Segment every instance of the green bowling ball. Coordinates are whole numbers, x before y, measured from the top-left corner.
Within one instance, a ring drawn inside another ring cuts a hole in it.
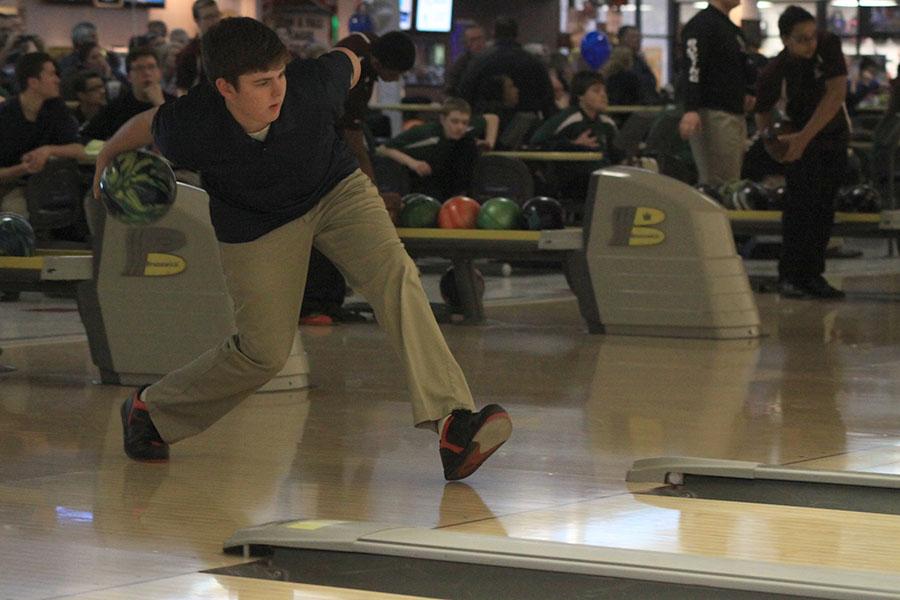
[[[510,230],[522,228],[522,211],[518,204],[508,198],[498,197],[486,201],[481,207],[477,220],[477,226],[479,229],[502,230]]]
[[[121,152],[104,168],[99,182],[101,198],[109,213],[118,220],[129,225],[145,225],[158,220],[166,214],[175,200],[177,188],[175,176],[168,162],[160,156],[143,150]]]
[[[415,197],[406,199],[402,207],[400,215],[400,226],[406,228],[431,228],[436,227],[438,216],[442,204],[435,199],[423,194],[419,194]]]
[[[34,231],[28,220],[19,214],[11,212],[0,212],[0,256],[11,256],[26,257],[34,255],[36,239]]]
[[[403,196],[401,200],[401,207],[406,205],[411,202],[424,198],[427,199],[431,198],[425,194],[421,193],[410,193]]]

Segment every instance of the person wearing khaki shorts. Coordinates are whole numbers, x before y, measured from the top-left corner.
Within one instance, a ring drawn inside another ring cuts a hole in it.
[[[106,145],[98,158],[94,189],[104,166],[119,152],[153,143],[175,164],[199,171],[210,197],[210,209],[228,289],[234,301],[237,333],[148,388],[137,391],[122,404],[125,452],[135,460],[168,460],[170,444],[203,431],[277,374],[289,356],[306,279],[309,254],[314,246],[336,264],[353,288],[361,292],[372,305],[379,323],[405,364],[415,426],[437,430],[440,436],[439,449],[446,479],[460,479],[473,473],[511,434],[511,421],[502,406],[490,405],[477,412],[464,375],[449,350],[433,316],[416,267],[404,249],[379,194],[339,136],[336,126],[348,91],[359,77],[359,60],[352,51],[340,47],[316,59],[289,61],[289,55],[273,30],[250,18],[232,18],[215,25],[203,38],[204,67],[211,84],[198,86],[185,97],[132,118]],[[288,254],[297,260],[272,260]]]

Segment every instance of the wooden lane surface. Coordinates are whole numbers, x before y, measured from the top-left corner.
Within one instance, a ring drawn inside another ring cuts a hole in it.
[[[798,467],[827,470],[856,471],[900,475],[900,444],[890,444],[883,447],[872,448],[850,452],[828,457],[792,463],[791,467]]]
[[[377,521],[420,527],[479,527],[482,533],[700,553],[705,552],[802,562],[817,548],[852,566],[857,557],[882,561],[898,556],[895,517],[877,515],[877,527],[850,512],[830,511],[791,525],[801,508],[766,507],[733,511],[704,500],[693,509],[668,504],[676,499],[625,495],[624,473],[635,459],[669,454],[795,464],[804,459],[862,454],[900,443],[898,410],[900,350],[900,304],[854,299],[843,303],[784,301],[771,294],[757,296],[767,335],[759,340],[718,342],[586,335],[574,301],[488,309],[489,327],[443,329],[479,403],[498,402],[509,408],[516,426],[513,436],[472,479],[446,485],[440,474],[436,434],[411,429],[404,371],[378,328],[370,325],[302,328],[316,388],[308,392],[253,396],[207,431],[176,445],[169,465],[141,465],[124,458],[118,409],[129,388],[98,385],[86,342],[5,347],[1,359],[20,368],[0,381],[0,598],[23,600],[95,593],[152,580],[169,580],[243,560],[221,554],[221,542],[239,528],[275,520],[309,518]],[[35,308],[75,305],[42,298],[39,303],[0,304],[0,337],[14,329]],[[186,586],[169,597],[189,598],[194,587]],[[526,278],[519,285],[537,288],[538,278]]]
[[[188,598],[192,600],[412,600],[418,597],[360,590],[245,578],[221,575],[211,575],[198,573],[81,594],[58,597],[68,600],[184,600]]]
[[[900,516],[844,511],[658,496],[625,494],[617,496],[449,527],[449,531],[497,535],[498,530],[510,537],[678,553],[799,565],[810,565],[853,570],[879,571],[900,574]]]

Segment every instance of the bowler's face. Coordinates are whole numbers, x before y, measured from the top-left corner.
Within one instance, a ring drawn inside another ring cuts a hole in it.
[[[251,73],[240,75],[238,81],[239,85],[232,100],[232,107],[251,121],[260,123],[264,126],[276,120],[280,114],[286,91],[285,66],[276,69]]]

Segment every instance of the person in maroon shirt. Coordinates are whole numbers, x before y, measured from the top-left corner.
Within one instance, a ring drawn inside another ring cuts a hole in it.
[[[779,18],[779,30],[785,49],[762,70],[757,81],[756,123],[759,131],[765,132],[774,122],[774,108],[786,96],[785,116],[797,133],[777,136],[787,146],[781,162],[786,164],[787,197],[782,216],[782,254],[779,263],[779,292],[783,297],[836,299],[844,296],[843,292],[830,286],[822,275],[825,268],[825,255],[834,219],[834,197],[846,170],[849,124],[846,108],[847,72],[840,39],[832,33],[818,31],[814,16],[802,8],[790,5]]]

